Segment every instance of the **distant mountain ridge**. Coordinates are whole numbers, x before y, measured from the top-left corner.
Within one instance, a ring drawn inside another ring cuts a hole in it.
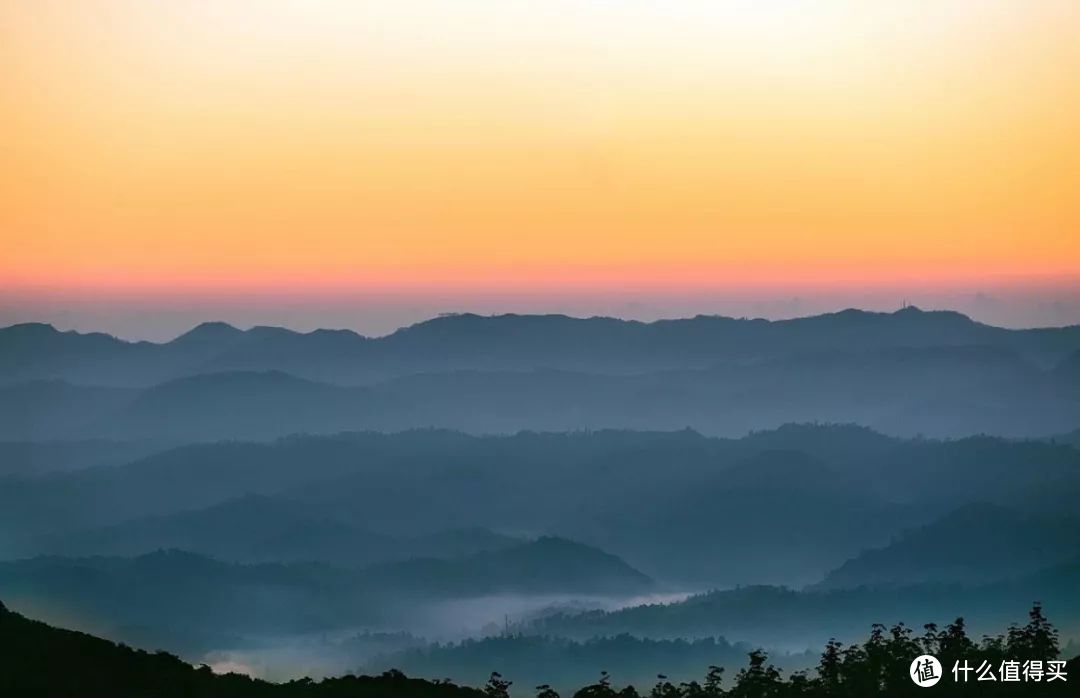
[[[58,378],[78,384],[144,386],[195,373],[237,370],[280,370],[310,379],[358,384],[419,372],[475,368],[512,370],[541,367],[608,373],[711,366],[716,360],[756,358],[799,352],[930,346],[990,346],[1009,350],[1041,366],[1052,367],[1080,348],[1080,327],[1013,330],[984,325],[953,311],[923,311],[909,307],[891,314],[854,310],[780,321],[709,316],[645,322],[600,317],[576,318],[560,315],[445,315],[407,327],[382,337],[369,338],[347,330],[318,330],[307,333],[262,326],[241,330],[220,322],[204,323],[168,343],[129,342],[101,333],[62,332],[44,323],[26,323],[0,329],[0,382]]]
[[[853,426],[795,425],[734,440],[705,437],[688,429],[674,432],[595,431],[567,434],[524,432],[511,436],[475,436],[440,430],[288,437],[271,443],[231,442],[191,445],[156,453],[127,464],[60,472],[37,478],[7,478],[0,489],[0,557],[27,557],[44,552],[72,555],[142,553],[161,547],[180,547],[235,560],[313,560],[355,565],[397,545],[418,556],[440,531],[473,531],[443,545],[465,551],[501,546],[477,530],[560,535],[613,552],[653,578],[720,585],[752,582],[811,583],[865,549],[883,547],[904,530],[930,522],[966,503],[979,500],[1045,516],[1070,514],[1080,487],[1080,451],[1065,444],[980,437],[955,441],[899,440]]]
[[[510,433],[525,429],[552,431],[611,428],[672,430],[689,427],[710,435],[735,436],[792,422],[856,423],[899,436],[957,437],[983,433],[1014,437],[1046,437],[1070,431],[1080,424],[1080,380],[1074,382],[1063,369],[1039,369],[1010,349],[981,345],[820,350],[743,360],[717,358],[710,367],[661,369],[634,373],[611,373],[597,356],[598,371],[527,366],[419,372],[361,386],[314,380],[277,369],[224,371],[183,376],[144,388],[84,386],[52,379],[0,385],[0,440],[84,439],[206,441],[235,438],[268,439],[296,433],[331,433],[359,430],[397,431],[417,427],[437,427],[476,433]],[[323,372],[333,366],[315,361]]]
[[[421,536],[404,537],[379,534],[315,507],[285,498],[248,494],[204,508],[143,517],[110,526],[83,531],[79,535],[42,541],[45,550],[53,554],[73,556],[99,555],[126,556],[145,554],[161,549],[180,549],[233,562],[326,562],[349,567],[414,558],[442,559],[505,549],[521,543],[523,539],[502,535],[480,527],[444,530]]]

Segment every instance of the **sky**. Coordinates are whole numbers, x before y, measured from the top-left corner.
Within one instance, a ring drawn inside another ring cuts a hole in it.
[[[134,337],[169,338],[201,320],[354,329],[376,335],[440,312],[558,312],[652,318],[704,313],[784,317],[854,306],[888,310],[905,303],[954,308],[1008,327],[1080,323],[1080,6],[1071,0],[863,1],[428,0],[30,1],[0,0],[0,323],[34,320]]]

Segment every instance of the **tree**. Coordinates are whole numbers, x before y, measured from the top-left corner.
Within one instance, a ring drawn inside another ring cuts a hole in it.
[[[771,664],[767,664],[768,654],[760,648],[749,652],[749,665],[738,672],[735,681],[735,685],[730,694],[736,698],[766,698],[779,695],[783,687],[779,671]]]
[[[936,652],[926,652],[936,655],[943,665],[950,666],[958,659],[971,655],[975,649],[975,643],[966,635],[965,620],[960,616],[945,628],[938,636]]]
[[[601,671],[600,679],[597,683],[586,686],[580,689],[574,694],[574,698],[610,698],[617,693],[611,688],[610,677],[607,671]]]
[[[484,694],[490,698],[509,698],[509,688],[512,684],[512,682],[504,679],[498,672],[492,672],[486,685],[483,690]]]
[[[886,692],[892,692],[903,691],[911,688],[913,684],[908,673],[911,660],[924,652],[920,643],[912,638],[912,630],[903,623],[899,623],[890,628],[890,635],[886,642],[886,660],[881,673],[883,687]]]
[[[536,687],[537,694],[535,698],[560,698],[559,694],[548,684],[543,684]]]
[[[875,626],[868,641],[862,646],[853,643],[841,651],[842,659],[840,673],[841,683],[847,687],[847,691],[853,695],[871,695],[878,692],[880,688],[880,671],[878,667],[881,662],[880,656],[883,652],[883,640],[881,636],[881,626]]]
[[[826,645],[819,662],[818,671],[818,684],[825,692],[833,692],[839,689],[841,678],[842,644],[832,637]]]
[[[680,694],[680,690],[668,680],[666,675],[660,674],[656,676],[658,680],[650,692],[649,698],[679,698]]]
[[[939,655],[940,641],[941,637],[936,623],[928,623],[924,625],[924,634],[919,641],[922,647],[922,654]]]
[[[718,698],[725,695],[725,691],[722,687],[722,683],[724,668],[714,665],[709,665],[703,688],[704,693],[712,698]]]
[[[788,696],[808,696],[814,693],[814,685],[803,671],[798,671],[793,673],[789,679],[786,692]]]
[[[1023,649],[1029,653],[1026,658],[1046,661],[1058,658],[1060,651],[1057,629],[1052,626],[1043,613],[1041,602],[1035,602],[1029,614],[1029,621],[1023,630]]]

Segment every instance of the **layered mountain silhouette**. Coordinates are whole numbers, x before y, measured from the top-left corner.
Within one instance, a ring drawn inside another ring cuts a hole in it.
[[[177,447],[118,466],[95,467],[31,478],[9,478],[0,489],[0,556],[10,558],[46,553],[70,555],[132,555],[174,546],[234,561],[320,561],[349,566],[410,556],[445,557],[438,548],[464,553],[498,549],[509,540],[491,531],[559,535],[612,551],[646,574],[695,586],[752,583],[811,584],[863,550],[885,547],[905,531],[931,522],[970,502],[985,502],[1018,511],[1021,516],[1069,517],[1080,489],[1080,450],[1061,443],[980,437],[951,441],[894,439],[852,426],[795,425],[738,439],[707,438],[695,432],[594,432],[476,437],[456,432],[420,430],[389,434],[371,432],[286,438],[270,443],[228,442]]]
[[[1073,627],[1080,619],[1080,601],[1074,591],[1080,584],[1080,557],[1009,580],[963,584],[925,583],[896,586],[797,590],[785,587],[760,585],[708,592],[669,604],[637,606],[613,611],[556,612],[533,621],[527,632],[581,639],[622,634],[653,638],[736,637],[761,646],[784,646],[794,638],[820,644],[833,637],[848,641],[871,623],[892,624],[914,616],[942,626],[959,615],[969,620],[969,626],[975,633],[988,632],[1018,616],[1036,599],[1041,600],[1064,627]]]
[[[1003,506],[977,503],[966,505],[927,525],[906,532],[886,547],[864,551],[828,574],[819,586],[823,588],[849,588],[863,586],[904,586],[925,582],[956,582],[976,584],[1018,577],[1080,556],[1080,519],[1073,517],[1052,517],[1019,513]]]
[[[579,319],[558,315],[444,316],[405,328],[384,337],[367,338],[348,331],[321,330],[304,334],[273,327],[257,327],[243,331],[221,323],[204,323],[169,343],[128,342],[98,333],[61,332],[46,324],[20,324],[0,330],[0,380],[7,382],[60,378],[77,384],[146,386],[186,375],[209,372],[278,370],[314,380],[351,383],[367,382],[420,372],[471,369],[500,370],[542,367],[572,371],[612,373],[707,367],[720,360],[775,357],[783,354],[943,346],[983,346],[1009,351],[1041,367],[1052,367],[1080,348],[1080,327],[1026,330],[1009,330],[980,324],[958,313],[944,311],[926,312],[910,307],[890,314],[855,310],[783,321],[752,320],[710,316],[647,323],[606,318]]]
[[[710,317],[647,323],[559,316],[444,316],[373,339],[345,331],[297,332],[206,323],[168,343],[133,342],[32,324],[0,328],[0,598],[21,612],[116,639],[239,667],[247,655],[292,677],[309,665],[325,676],[361,666],[464,673],[479,684],[493,656],[513,667],[547,667],[576,686],[610,652],[613,666],[629,672],[660,659],[675,671],[706,656],[747,650],[713,638],[723,636],[800,655],[808,645],[863,636],[870,623],[914,619],[947,623],[964,613],[975,630],[997,630],[1041,600],[1067,633],[1080,627],[1077,500],[1080,495],[1080,327],[1014,331],[982,325],[956,313],[907,309],[892,314],[851,311],[778,322]],[[133,654],[93,642],[84,650],[168,675],[192,690],[327,691],[211,677],[161,656]],[[393,674],[384,682],[331,684],[377,694],[413,685]],[[28,621],[0,611],[0,625],[22,629]],[[137,681],[110,695],[151,690]]]
[[[86,628],[129,639],[140,638],[195,648],[211,647],[233,636],[318,632],[362,626],[395,628],[402,618],[423,612],[425,606],[442,601],[506,594],[643,594],[655,589],[655,582],[618,558],[594,548],[563,539],[547,537],[497,550],[445,559],[421,558],[354,569],[311,563],[241,565],[173,549],[132,557],[41,557],[0,564],[0,595],[17,608],[45,609],[53,617],[78,617]]]
[[[55,554],[76,555],[140,555],[164,548],[180,549],[222,559],[247,562],[327,562],[348,566],[414,558],[447,558],[503,549],[522,543],[521,539],[499,534],[480,527],[455,529],[408,537],[375,533],[343,517],[333,516],[321,507],[285,498],[248,494],[200,509],[140,517],[109,526],[94,528],[40,542],[42,548]]]
[[[588,374],[560,370],[466,371],[418,374],[361,387],[315,382],[278,371],[209,373],[177,379],[147,388],[86,387],[55,381],[37,381],[0,386],[0,438],[9,440],[98,439],[180,442],[230,439],[270,439],[295,433],[334,433],[347,430],[397,431],[419,426],[456,429],[474,433],[510,433],[525,429],[558,431],[601,428],[676,429],[688,426],[707,434],[734,436],[788,422],[822,421],[860,424],[898,435],[947,437],[987,433],[1018,437],[1043,437],[1068,431],[1080,420],[1080,395],[1060,371],[1042,371],[1009,354],[985,348],[955,347],[789,356],[766,361],[630,375]]]
[[[958,436],[980,433],[1042,437],[1071,430],[1080,422],[1079,327],[1033,330],[1009,330],[982,325],[956,313],[907,309],[890,314],[852,311],[778,322],[711,317],[643,323],[601,318],[578,319],[561,316],[446,316],[415,325],[381,338],[366,338],[347,331],[294,332],[280,328],[258,327],[243,331],[221,323],[206,323],[168,343],[126,342],[106,335],[60,332],[47,325],[17,325],[0,330],[0,436],[10,440],[95,438],[188,441],[233,438],[267,439],[294,433],[326,433],[361,429],[398,430],[422,426],[458,429],[475,433],[609,428],[674,429],[689,426],[707,434],[737,435],[791,421],[854,422],[899,435]]]
[[[71,471],[96,466],[119,465],[136,460],[169,447],[168,442],[146,441],[113,441],[101,439],[42,441],[0,441],[0,476],[38,477],[61,471]]]

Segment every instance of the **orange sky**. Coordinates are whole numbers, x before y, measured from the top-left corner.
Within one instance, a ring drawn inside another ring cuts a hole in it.
[[[0,3],[0,286],[4,291],[191,292],[477,289],[495,291],[867,286],[877,284],[974,284],[986,279],[1080,279],[1080,3],[1066,1],[810,2],[471,0],[370,2],[89,0],[10,2]]]

